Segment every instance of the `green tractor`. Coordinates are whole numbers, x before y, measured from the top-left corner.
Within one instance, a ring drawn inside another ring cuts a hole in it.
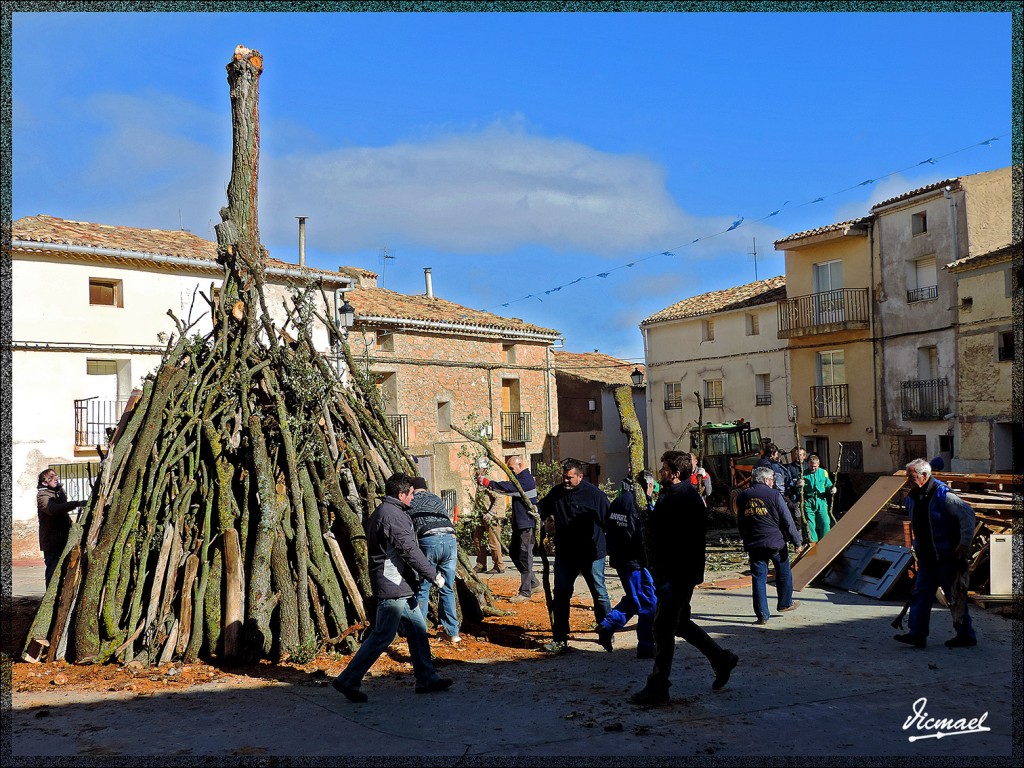
[[[690,431],[690,450],[698,455],[701,464],[711,476],[713,493],[727,498],[735,483],[733,469],[735,465],[754,464],[758,459],[762,441],[759,429],[753,427],[742,419],[733,422],[723,423],[711,423],[692,427]]]

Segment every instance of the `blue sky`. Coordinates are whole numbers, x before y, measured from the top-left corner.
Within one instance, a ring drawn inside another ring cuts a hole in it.
[[[224,68],[238,43],[262,51],[260,232],[272,256],[297,261],[297,215],[307,215],[307,261],[320,268],[355,265],[383,273],[385,288],[422,294],[424,267],[431,267],[436,296],[561,331],[571,352],[594,350],[638,361],[644,355],[639,321],[681,299],[784,272],[782,257],[771,245],[784,235],[863,215],[874,202],[937,180],[1004,167],[1011,163],[1011,15],[1007,13],[337,13],[17,13],[13,15],[13,217],[38,214],[127,226],[188,230],[212,240],[230,168],[230,108]],[[382,265],[382,248],[395,256]]]

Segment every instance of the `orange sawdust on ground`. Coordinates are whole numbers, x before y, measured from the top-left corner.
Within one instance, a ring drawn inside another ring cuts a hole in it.
[[[12,669],[12,693],[52,690],[56,687],[77,690],[127,692],[139,695],[186,689],[194,685],[215,682],[243,684],[248,681],[271,681],[299,684],[327,680],[338,674],[352,656],[323,652],[308,664],[262,662],[248,666],[215,666],[203,662],[188,664],[180,662],[148,667],[132,664],[75,665],[63,662],[29,663],[20,659],[23,642],[38,602],[21,599],[14,610],[16,647],[4,647],[4,653],[15,659]],[[501,616],[485,616],[482,623],[463,627],[461,644],[454,645],[446,641],[439,627],[430,630],[432,652],[440,669],[450,662],[469,661],[473,662],[527,660],[548,657],[542,646],[551,639],[550,624],[543,591],[538,591],[528,603],[510,603],[508,598],[517,593],[520,574],[510,569],[501,575],[484,575],[495,599],[495,607],[507,613]],[[403,638],[398,638],[370,669],[374,676],[411,673],[408,649]],[[595,639],[593,605],[588,597],[574,597],[570,605],[570,628],[575,639]]]

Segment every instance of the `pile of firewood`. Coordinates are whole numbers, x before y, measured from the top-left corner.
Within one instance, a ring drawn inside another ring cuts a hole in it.
[[[287,309],[289,334],[273,324],[264,293],[265,254],[256,227],[256,185],[258,161],[258,79],[263,67],[259,52],[240,48],[228,66],[234,136],[232,175],[216,238],[224,276],[219,296],[207,298],[213,330],[203,335],[172,315],[177,329],[155,374],[149,376],[113,435],[82,523],[76,525],[26,639],[24,658],[96,663],[107,661],[163,663],[173,660],[255,661],[263,658],[307,661],[326,646],[351,650],[368,617],[364,601],[370,593],[363,522],[384,492],[384,480],[396,471],[414,474],[413,463],[384,419],[374,385],[357,368],[340,338],[350,373],[347,384],[313,344],[310,331],[316,319],[334,328],[317,310],[314,284],[295,291]],[[491,604],[490,592],[462,561],[459,577],[484,608]]]

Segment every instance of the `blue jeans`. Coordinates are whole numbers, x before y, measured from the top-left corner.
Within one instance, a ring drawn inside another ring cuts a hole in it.
[[[775,571],[775,584],[777,592],[777,611],[790,607],[793,601],[793,587],[788,548],[784,547],[779,550],[764,548],[753,548],[748,552],[750,569],[752,574],[752,598],[754,613],[758,620],[767,621],[770,617],[766,589],[769,560],[773,564]]]
[[[638,650],[654,650],[655,646],[653,623],[657,602],[652,576],[646,568],[639,569],[617,569],[624,591],[622,599],[605,617],[601,624],[608,630],[622,629],[633,615],[638,615],[637,632]]]
[[[438,618],[448,636],[455,637],[459,635],[459,624],[454,591],[457,556],[457,538],[451,534],[426,536],[418,541],[427,559],[444,577],[446,583],[440,591],[438,603]],[[426,622],[428,612],[430,591],[433,586],[432,582],[425,580],[421,584],[418,596],[419,608]]]
[[[337,677],[338,682],[348,688],[359,689],[363,677],[372,665],[394,640],[400,625],[405,631],[417,687],[424,687],[439,678],[433,666],[425,622],[414,596],[393,599],[378,599],[374,626],[347,666]]]
[[[556,552],[554,563],[553,612],[553,641],[566,642],[569,636],[569,620],[570,602],[577,577],[582,575],[588,587],[594,602],[595,619],[599,624],[610,611],[611,607],[604,581],[604,558],[588,561],[581,561],[565,557],[560,558]]]
[[[917,573],[911,596],[908,625],[910,634],[926,638],[929,633],[931,607],[935,599],[936,589],[941,588],[949,601],[953,579],[956,574],[957,564],[955,560],[947,560],[934,563],[925,563],[919,559]],[[964,622],[953,626],[957,636],[976,638],[971,619],[965,605]]]

